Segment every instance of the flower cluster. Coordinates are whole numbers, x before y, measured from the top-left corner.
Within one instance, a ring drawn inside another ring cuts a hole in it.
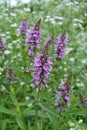
[[[21,22],[20,33],[21,34],[23,35],[26,36],[26,34],[28,31],[28,23],[26,19],[25,19]]]
[[[52,63],[50,59],[46,54],[46,56],[43,54],[38,54],[34,61],[34,68],[33,77],[35,81],[36,84],[39,85],[42,83],[46,86],[44,87],[48,87],[47,83],[46,79],[47,80],[49,73],[51,69],[51,65]]]
[[[52,43],[53,39],[51,36],[46,39],[44,47],[46,48],[49,47],[50,43]]]
[[[53,41],[53,36],[52,38],[51,36],[47,38],[44,44],[43,51],[44,55],[48,55],[49,50],[48,50],[50,46]]]
[[[29,32],[28,37],[26,41],[26,44],[29,44],[29,48],[28,55],[31,55],[29,56],[33,55],[33,53],[36,47],[39,48],[40,40],[41,36],[41,32],[40,27],[41,19],[36,23],[35,27],[30,29]]]
[[[48,37],[45,42],[42,53],[37,55],[37,56],[34,61],[34,68],[33,77],[35,81],[36,84],[39,85],[42,83],[46,86],[44,87],[48,87],[47,82],[46,78],[47,79],[48,78],[50,70],[51,70],[51,67],[52,63],[48,55],[48,49],[51,42],[52,44],[53,38],[52,37]]]
[[[4,41],[0,38],[0,51],[4,51],[5,47],[5,45]]]
[[[63,59],[65,54],[65,48],[67,44],[67,39],[66,32],[64,30],[63,34],[59,35],[56,42],[55,51],[54,57],[57,59]]]
[[[66,107],[70,100],[70,92],[72,88],[72,86],[67,86],[65,83],[64,85],[60,85],[60,87],[59,85],[60,91],[57,91],[56,94],[56,101],[55,105],[58,107],[59,111],[62,111],[63,108],[67,108]]]
[[[6,69],[6,73],[7,77],[11,80],[14,80],[14,74],[12,70],[8,69]]]

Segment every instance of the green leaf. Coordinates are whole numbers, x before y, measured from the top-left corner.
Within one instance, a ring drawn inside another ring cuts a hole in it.
[[[30,127],[29,130],[35,130],[34,127]]]
[[[24,110],[23,114],[24,118],[26,116],[35,116],[35,110],[30,110],[30,108],[28,108]]]
[[[42,108],[47,109],[45,110],[53,116],[57,118],[58,116],[57,115],[58,113],[53,110],[50,106],[50,105],[42,103],[39,104]]]
[[[20,116],[17,116],[16,119],[18,126],[22,129],[20,130],[25,130],[25,125],[24,127],[23,121]]]
[[[6,107],[1,107],[0,109],[0,113],[2,113],[10,115],[16,116],[17,114],[15,110],[4,108]]]
[[[9,121],[8,119],[4,119],[2,123],[2,125],[1,130],[6,130],[7,124]]]
[[[49,118],[51,122],[54,122],[53,125],[55,122],[56,119],[57,121],[58,115],[58,114],[54,109],[49,106],[51,105],[45,104],[40,103],[39,105],[44,109],[47,111],[46,114],[48,118]]]
[[[79,115],[85,117],[87,117],[87,108],[74,108],[69,111],[67,112],[71,115]]]

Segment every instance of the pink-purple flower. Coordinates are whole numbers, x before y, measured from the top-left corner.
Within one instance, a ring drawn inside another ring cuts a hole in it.
[[[42,53],[43,54],[38,54],[35,59],[34,62],[34,66],[33,79],[34,79],[36,84],[39,85],[42,83],[46,86],[44,87],[48,87],[47,83],[47,79],[49,75],[51,68],[52,63],[49,57],[47,56],[49,55],[45,55]]]
[[[14,80],[14,74],[12,70],[10,69],[6,69],[6,74],[7,76],[10,80]]]
[[[54,57],[57,59],[63,59],[65,54],[65,48],[67,44],[68,39],[67,38],[66,32],[65,31],[57,37],[56,45],[55,48],[55,52]]]
[[[47,79],[50,73],[50,71],[52,67],[52,63],[50,57],[48,55],[48,49],[51,42],[52,44],[53,38],[52,37],[48,37],[45,42],[42,52],[42,53],[37,55],[34,60],[34,67],[33,78],[35,82],[37,85],[44,84],[45,87],[48,87],[47,83]]]
[[[4,51],[5,47],[5,43],[3,39],[2,40],[0,36],[0,51]]]
[[[40,19],[33,28],[30,29],[28,35],[26,42],[26,44],[29,44],[28,56],[29,54],[30,56],[34,54],[32,53],[36,50],[35,49],[40,47],[40,40],[42,32],[40,29],[40,27],[41,19]]]
[[[53,40],[53,37],[49,36],[46,40],[44,45],[45,49],[47,47],[49,47]]]
[[[56,99],[55,106],[57,106],[59,111],[61,112],[64,108],[65,110],[70,101],[70,95],[72,88],[71,83],[70,79],[71,81],[71,77],[69,78],[68,76],[69,79],[64,83],[66,84],[61,84],[59,87],[59,91],[56,91]]]
[[[24,35],[25,37],[28,31],[28,23],[27,19],[25,19],[21,22],[20,29],[20,34]]]

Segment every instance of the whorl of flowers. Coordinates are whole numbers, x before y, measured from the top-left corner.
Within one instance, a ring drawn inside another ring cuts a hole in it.
[[[14,74],[12,70],[8,69],[6,69],[6,74],[9,79],[12,80],[14,79]]]
[[[45,42],[45,46],[44,44],[45,47],[50,47],[48,46],[52,43],[53,39],[53,36],[52,38],[51,36],[47,38]]]
[[[47,56],[49,51],[50,50],[48,50],[50,46],[53,41],[53,37],[49,36],[51,37],[48,37],[45,41],[43,49],[43,53],[45,54],[45,52]]]
[[[66,84],[61,84],[59,87],[59,91],[56,91],[56,100],[55,104],[58,108],[60,112],[64,109],[66,109],[66,108],[70,101],[70,93],[72,89],[71,80],[70,82],[71,78],[69,81],[69,79],[64,83]]]
[[[3,38],[2,40],[0,36],[0,51],[4,51],[5,47],[5,44]]]
[[[56,42],[55,51],[54,57],[57,59],[63,59],[65,54],[65,48],[67,44],[67,40],[68,42],[65,30],[63,33],[59,35]]]
[[[33,79],[34,79],[36,84],[39,85],[42,83],[43,83],[45,87],[48,87],[47,83],[47,79],[49,75],[51,68],[52,63],[48,55],[48,51],[45,47],[42,52],[42,53],[37,55],[34,61],[34,66]],[[45,44],[46,45],[49,43]]]
[[[24,19],[21,23],[20,30],[20,34],[24,35],[25,36],[26,36],[28,29],[28,23],[27,19]]]
[[[41,33],[42,31],[40,29],[41,18],[36,24],[33,29],[32,27],[29,31],[28,37],[27,38],[26,43],[29,44],[29,49],[28,53],[29,55],[33,55],[33,53],[35,49],[35,48],[39,48],[40,44]]]

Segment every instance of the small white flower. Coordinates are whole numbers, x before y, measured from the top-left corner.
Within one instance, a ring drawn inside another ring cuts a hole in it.
[[[84,16],[87,16],[87,13],[85,13]]]
[[[84,121],[81,119],[77,122],[80,124]]]
[[[48,19],[52,18],[50,16],[46,16],[47,20]]]
[[[35,84],[31,84],[31,87],[34,88],[35,88]]]
[[[62,69],[62,66],[60,66],[59,69]]]
[[[7,55],[11,53],[10,50],[5,50],[4,53],[5,54]]]
[[[76,2],[78,1],[74,1],[74,2],[76,5],[80,3]]]
[[[2,16],[0,16],[0,19],[2,19]]]
[[[64,62],[65,65],[68,63]]]
[[[77,27],[78,25],[79,24],[75,23],[74,22],[73,27]]]
[[[10,32],[6,32],[6,34],[10,34]]]
[[[21,55],[22,54],[18,53],[17,57],[21,57]]]
[[[4,34],[0,34],[0,36],[5,37],[3,36],[7,36]]]
[[[1,89],[4,90],[6,89],[5,86],[1,85]]]
[[[26,96],[26,100],[29,100],[31,98],[28,96]]]
[[[71,126],[69,127],[75,127],[75,125],[72,121],[69,125]]]
[[[86,60],[82,60],[82,63],[85,64],[86,64]]]
[[[72,6],[73,4],[74,3],[70,2],[65,5],[69,6]]]
[[[67,68],[64,68],[65,73],[67,70]]]
[[[31,104],[26,105],[29,107],[33,105]]]
[[[82,83],[77,83],[76,85],[79,87],[84,87],[84,84]]]
[[[10,36],[6,36],[6,39],[10,39],[11,37]]]
[[[7,17],[8,17],[8,14],[5,13],[4,16]]]
[[[69,60],[72,62],[75,60],[72,56]]]
[[[79,79],[77,79],[77,82],[81,80]]]
[[[4,69],[0,67],[0,71],[3,71]]]
[[[22,87],[25,83],[26,82],[20,82],[20,84]]]
[[[51,24],[55,25],[53,24],[56,24],[56,22],[57,21],[53,20],[52,19]]]
[[[63,17],[55,16],[55,19],[61,20],[65,20],[64,19]]]
[[[45,19],[45,22],[48,22],[49,20],[50,19]]]
[[[11,16],[16,17],[16,14],[14,13],[10,13]]]
[[[56,24],[60,25],[63,25],[63,22],[59,22]]]
[[[83,21],[79,19],[76,18],[72,21],[75,22],[83,23]]]
[[[76,130],[76,128],[71,128],[68,130]]]
[[[17,27],[17,24],[15,23],[10,25],[12,26],[10,27]]]
[[[11,49],[13,48],[11,43],[10,45],[9,43],[8,48]]]
[[[30,13],[30,8],[24,8],[24,11],[27,12],[29,11]]]

